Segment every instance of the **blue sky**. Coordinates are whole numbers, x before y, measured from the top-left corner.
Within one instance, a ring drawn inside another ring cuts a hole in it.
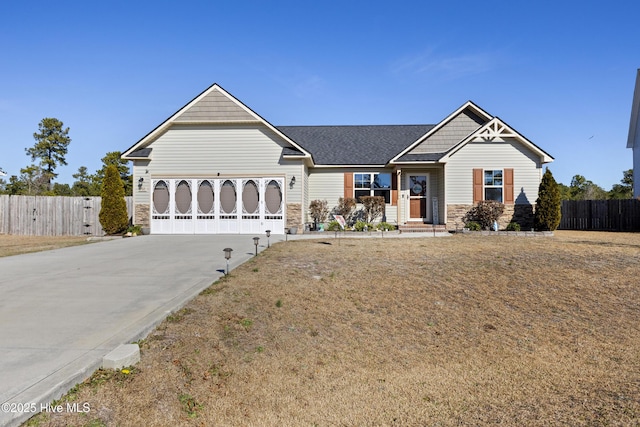
[[[107,151],[125,150],[215,81],[274,125],[370,124],[435,124],[468,100],[499,117],[557,159],[549,167],[558,181],[568,185],[573,175],[580,174],[608,190],[622,178],[622,171],[632,167],[632,152],[626,145],[636,71],[640,66],[640,2],[550,1],[522,2],[332,1],[315,2],[295,1],[61,1],[26,1],[0,3],[0,166],[11,176],[32,162],[24,150],[35,143],[32,135],[43,117],[56,117],[69,127],[72,140],[67,157],[68,165],[58,168],[58,182],[73,183],[73,175],[81,165],[94,172]]]

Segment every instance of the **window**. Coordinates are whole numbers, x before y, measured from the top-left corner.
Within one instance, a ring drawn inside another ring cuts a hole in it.
[[[503,203],[503,170],[484,170],[484,200],[492,200],[497,201]]]
[[[379,196],[384,197],[385,201],[387,204],[391,203],[391,173],[354,173],[354,197],[359,201],[360,197],[365,196]]]

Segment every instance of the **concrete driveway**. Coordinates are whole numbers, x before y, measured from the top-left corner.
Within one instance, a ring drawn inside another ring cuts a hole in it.
[[[16,425],[28,418],[93,373],[101,364],[103,357],[119,345],[137,340],[147,334],[171,312],[177,310],[222,275],[225,267],[223,247],[234,248],[229,268],[234,268],[251,257],[256,252],[251,235],[216,235],[212,236],[148,236],[99,242],[87,245],[31,254],[0,258],[0,426]],[[282,240],[285,236],[271,236],[271,243]]]

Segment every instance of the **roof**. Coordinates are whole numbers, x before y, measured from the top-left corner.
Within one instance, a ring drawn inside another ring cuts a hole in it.
[[[436,125],[347,125],[345,126],[277,126],[277,129],[306,150],[312,154],[313,161],[317,165],[386,165],[392,158],[432,129]]]

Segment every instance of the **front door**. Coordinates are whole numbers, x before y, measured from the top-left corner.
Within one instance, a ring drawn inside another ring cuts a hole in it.
[[[420,220],[425,221],[427,218],[427,175],[407,175],[408,183],[407,183],[409,191],[409,220]]]

